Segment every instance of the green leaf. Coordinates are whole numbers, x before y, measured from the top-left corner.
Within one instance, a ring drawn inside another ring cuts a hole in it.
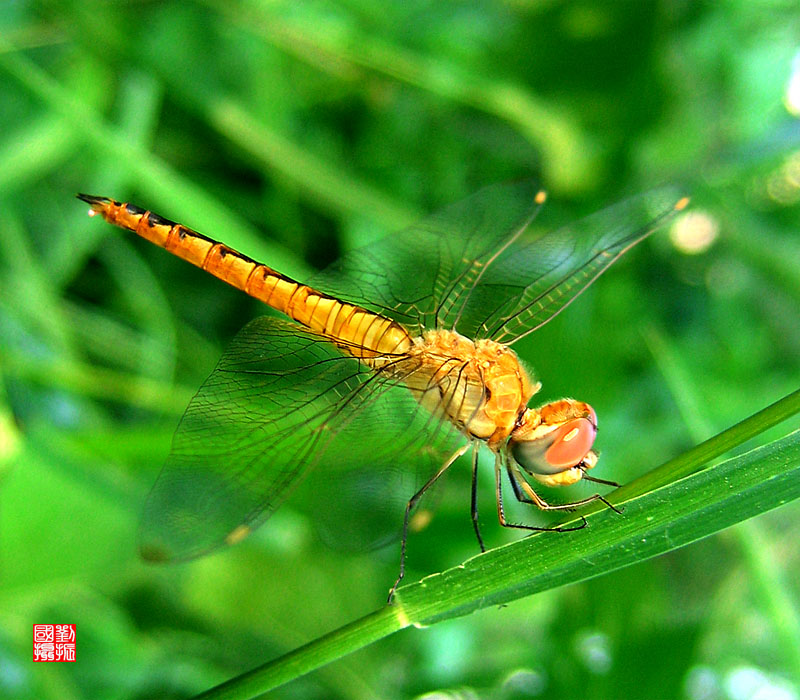
[[[800,496],[800,430],[784,438],[630,498],[613,498],[613,503],[625,503],[622,516],[608,509],[590,515],[586,529],[569,533],[539,533],[474,557],[461,565],[399,589],[393,604],[333,632],[293,652],[198,696],[207,700],[254,697],[410,625],[424,626],[578,581],[589,579],[670,551],[789,502]],[[692,470],[800,411],[800,390],[658,468],[632,486],[616,491],[617,496],[638,491],[642,483],[658,484],[662,479]]]

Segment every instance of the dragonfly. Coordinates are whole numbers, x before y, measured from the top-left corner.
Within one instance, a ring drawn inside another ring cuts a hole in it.
[[[77,195],[90,205],[89,213],[133,232],[255,298],[283,315],[258,316],[241,330],[187,408],[174,435],[171,452],[145,504],[140,531],[140,554],[150,561],[185,560],[240,541],[268,519],[315,465],[324,471],[317,481],[332,486],[323,510],[333,512],[374,488],[388,504],[372,516],[383,520],[397,504],[405,503],[400,536],[400,570],[389,596],[390,602],[405,573],[409,521],[421,498],[458,459],[472,450],[471,518],[481,552],[486,550],[478,523],[477,492],[479,453],[484,445],[494,457],[494,488],[500,525],[529,531],[555,529],[513,522],[506,517],[503,501],[505,475],[517,500],[546,511],[569,510],[599,500],[614,508],[600,493],[569,503],[551,504],[536,492],[534,485],[565,486],[584,480],[616,486],[586,473],[596,466],[597,414],[588,403],[565,397],[537,407],[528,405],[541,386],[511,347],[556,317],[622,255],[686,207],[689,200],[670,185],[635,196],[556,230],[538,230],[531,226],[547,197],[533,182],[492,185],[406,229],[347,254],[305,285],[185,226],[134,205],[99,196]]]

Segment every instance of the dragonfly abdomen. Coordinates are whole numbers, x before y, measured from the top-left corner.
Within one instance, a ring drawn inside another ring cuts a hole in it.
[[[322,293],[306,285],[291,281],[284,277],[273,279],[265,271],[263,296],[248,290],[253,295],[307,327],[328,338],[346,352],[374,367],[381,366],[408,352],[413,343],[411,336],[402,326],[390,319],[353,304],[348,303]],[[251,281],[250,286],[255,288],[258,283],[259,273]]]
[[[112,199],[81,194],[77,196],[92,206],[90,214],[98,213],[109,223],[131,231],[266,304],[333,342],[349,354],[374,367],[383,366],[398,355],[406,353],[412,344],[411,337],[404,328],[392,320],[363,308],[326,295],[189,228],[129,203],[121,203]]]

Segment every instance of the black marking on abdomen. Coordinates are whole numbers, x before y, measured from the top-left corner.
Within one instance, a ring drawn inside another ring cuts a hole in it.
[[[176,225],[176,222],[172,221],[150,211],[146,220],[151,227],[159,225],[164,226],[172,227]]]
[[[128,214],[135,215],[144,215],[146,212],[146,210],[135,205],[128,203],[124,206]]]

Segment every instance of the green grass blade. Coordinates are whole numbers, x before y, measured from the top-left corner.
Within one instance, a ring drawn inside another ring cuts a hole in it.
[[[667,552],[703,538],[732,525],[785,504],[800,496],[800,430],[781,439],[636,496],[629,488],[623,516],[606,509],[591,516],[587,529],[569,534],[539,533],[475,557],[461,565],[399,589],[394,603],[200,696],[207,700],[250,698],[302,675],[409,625],[425,626],[570,583],[592,578]],[[669,462],[636,483],[658,484],[663,479],[698,469],[716,457],[800,411],[800,390]]]
[[[380,40],[351,26],[336,32],[324,31],[308,22],[303,23],[282,18],[277,12],[210,0],[203,0],[206,4],[240,22],[289,54],[322,70],[366,69],[427,91],[448,101],[472,107],[505,121],[541,151],[546,180],[562,191],[577,191],[591,178],[598,177],[598,159],[591,149],[580,125],[565,111],[552,102],[537,96],[515,82],[505,81],[496,76],[486,77],[465,69],[454,62],[412,51],[398,44]]]
[[[527,595],[600,575],[672,550],[800,497],[800,432],[794,432],[787,437],[625,503],[625,514],[620,516],[608,510],[592,516],[586,532],[565,537],[542,533],[497,549],[468,561],[463,566],[430,577],[401,591],[400,599],[408,617],[418,624],[427,624],[463,615],[486,606],[507,603]]]
[[[0,147],[0,191],[7,196],[11,193],[21,191],[46,173],[51,172],[80,145],[81,140],[77,133],[62,121],[49,114],[17,129]]]
[[[394,608],[387,606],[271,662],[233,679],[196,697],[195,700],[239,700],[258,697],[269,690],[284,684],[311,671],[379,640],[401,629],[405,626],[398,617]]]
[[[353,172],[351,164],[343,161],[333,163],[271,127],[265,119],[256,115],[239,99],[210,90],[207,85],[186,80],[185,72],[156,59],[145,50],[137,54],[141,69],[164,83],[172,96],[214,130],[233,143],[264,169],[297,186],[336,217],[353,214],[364,217],[389,230],[399,229],[409,225],[420,218],[420,212],[381,190]],[[115,30],[114,14],[99,21],[98,8],[77,8],[70,21],[79,23],[78,40],[102,47],[104,54],[123,60],[129,50],[126,33]],[[272,254],[262,253],[249,246],[250,254],[268,261],[276,267],[298,277],[305,271],[296,260],[293,266]],[[228,236],[233,247],[245,245]],[[221,226],[215,225],[207,230],[226,230]]]
[[[345,166],[333,167],[323,159],[272,129],[262,120],[247,111],[241,102],[233,98],[207,99],[203,112],[210,125],[266,167],[279,173],[305,190],[324,207],[336,215],[344,213],[367,214],[391,230],[400,229],[410,225],[421,218],[421,213],[401,204],[368,183],[347,172]]]
[[[147,201],[163,207],[164,214],[209,231],[225,232],[226,241],[237,249],[259,259],[269,260],[271,264],[298,277],[307,270],[300,260],[281,247],[267,243],[256,229],[229,207],[209,194],[202,188],[178,173],[162,160],[128,142],[123,131],[111,125],[77,94],[71,92],[22,55],[17,53],[4,41],[0,39],[0,67],[40,100],[51,112],[60,116],[75,129],[82,133],[89,146],[105,156],[115,158],[126,164],[131,178],[142,192]]]
[[[616,503],[651,491],[693,473],[713,460],[800,412],[800,389],[787,396],[728,429],[703,442],[617,490],[612,501]]]
[[[753,591],[760,607],[764,611],[771,626],[771,632],[780,641],[779,646],[788,666],[794,669],[796,677],[800,678],[800,615],[793,599],[792,590],[782,571],[781,558],[760,522],[751,521],[731,530],[731,537],[741,552],[748,579],[754,583]],[[649,327],[645,334],[645,339],[678,407],[683,420],[694,440],[699,441],[712,434],[709,418],[696,391],[686,359],[673,349],[663,335],[654,327]]]
[[[59,358],[45,360],[24,355],[20,352],[0,347],[0,364],[8,375],[49,387],[57,387],[78,395],[97,399],[114,401],[124,405],[133,406],[159,413],[181,415],[193,393],[193,389],[124,372],[94,366],[75,360]]]

